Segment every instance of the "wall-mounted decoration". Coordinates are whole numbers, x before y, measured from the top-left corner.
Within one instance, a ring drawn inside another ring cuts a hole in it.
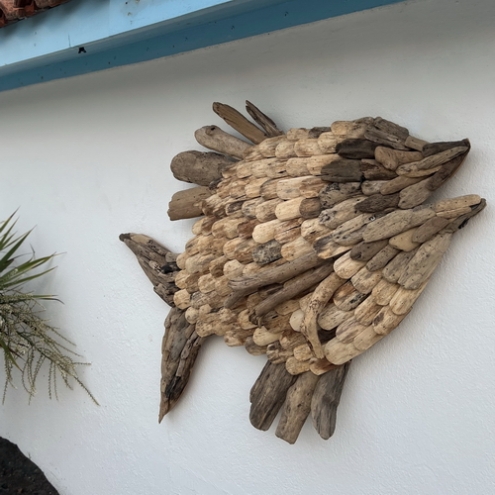
[[[411,136],[407,129],[379,117],[335,122],[328,127],[290,129],[285,133],[249,101],[246,107],[255,124],[227,105],[214,103],[213,110],[251,143],[228,134],[213,125],[196,131],[196,140],[212,152],[186,151],[173,158],[171,168],[175,178],[198,185],[173,195],[169,211],[170,220],[200,217],[193,225],[193,238],[187,243],[184,252],[176,256],[145,235],[124,234],[120,237],[133,251],[160,296],[173,307],[167,319],[163,347],[160,419],[175,405],[186,384],[203,339],[214,335],[222,337],[228,346],[244,346],[251,355],[267,355],[267,362],[250,393],[250,421],[257,429],[268,430],[280,410],[282,411],[275,435],[294,444],[309,414],[319,435],[327,440],[335,431],[336,411],[350,362],[394,330],[407,315],[423,291],[456,232],[485,207],[485,201],[475,194],[428,203],[428,198],[459,168],[471,147],[468,140],[430,143]]]

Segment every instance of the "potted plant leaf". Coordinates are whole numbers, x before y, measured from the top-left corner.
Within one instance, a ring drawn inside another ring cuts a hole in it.
[[[18,236],[14,230],[16,222],[13,215],[0,224],[0,347],[3,352],[6,377],[3,398],[9,385],[14,386],[14,368],[20,371],[22,385],[31,398],[36,392],[36,382],[43,365],[48,363],[48,390],[50,398],[57,395],[57,381],[60,377],[65,385],[71,389],[73,381],[80,385],[88,394],[93,401],[97,403],[94,397],[78,376],[77,367],[86,363],[78,362],[79,355],[73,351],[74,344],[67,339],[43,317],[44,308],[41,302],[57,300],[54,296],[34,293],[28,286],[30,282],[43,276],[54,268],[44,269],[55,255],[37,258],[33,252],[29,255],[21,254],[30,231]]]

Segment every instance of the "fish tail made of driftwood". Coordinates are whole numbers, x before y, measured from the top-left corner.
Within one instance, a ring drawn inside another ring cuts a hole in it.
[[[192,228],[194,236],[186,245],[184,252],[176,256],[146,236],[127,234],[120,237],[134,252],[160,297],[174,307],[167,318],[163,349],[160,419],[175,404],[187,381],[203,338],[218,335],[230,346],[244,346],[251,355],[267,355],[267,362],[250,393],[252,426],[266,431],[281,411],[275,435],[293,444],[309,415],[320,437],[328,439],[335,431],[336,413],[350,361],[373,346],[400,324],[422,292],[449,245],[454,233],[485,207],[485,201],[475,194],[428,203],[428,199],[462,164],[471,146],[468,140],[429,143],[410,135],[408,129],[379,117],[333,122],[327,127],[293,128],[283,133],[272,120],[248,101],[246,108],[253,122],[228,105],[214,102],[213,111],[241,135],[237,138],[214,125],[203,127],[194,133],[199,144],[211,151],[184,151],[173,158],[170,169],[177,179],[197,185],[172,196],[168,213],[171,220],[198,218]]]

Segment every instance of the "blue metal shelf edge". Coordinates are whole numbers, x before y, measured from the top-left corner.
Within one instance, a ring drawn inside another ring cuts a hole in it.
[[[186,16],[146,30],[140,29],[86,44],[72,47],[58,52],[18,64],[14,72],[11,67],[0,71],[0,91],[8,90],[61,78],[65,78],[154,59],[270,32],[307,23],[400,2],[405,0],[292,0],[273,3],[266,0],[250,0],[249,2],[231,3],[223,8],[205,9],[202,14],[192,17]]]

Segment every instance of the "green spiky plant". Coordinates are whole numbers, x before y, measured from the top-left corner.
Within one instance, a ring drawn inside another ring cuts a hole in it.
[[[32,399],[36,391],[36,382],[44,363],[48,363],[48,391],[50,398],[57,397],[57,380],[59,375],[64,384],[71,389],[73,381],[80,385],[88,394],[93,401],[98,402],[77,375],[77,366],[86,364],[74,360],[80,356],[69,347],[75,345],[68,340],[55,328],[50,325],[42,316],[44,309],[40,302],[58,300],[50,295],[36,294],[26,288],[26,283],[41,277],[53,269],[37,270],[49,263],[55,255],[36,258],[33,251],[27,260],[26,255],[18,254],[31,231],[19,236],[14,231],[14,214],[0,224],[0,347],[3,351],[6,377],[3,400],[9,385],[14,386],[14,368],[20,371],[22,385]]]

